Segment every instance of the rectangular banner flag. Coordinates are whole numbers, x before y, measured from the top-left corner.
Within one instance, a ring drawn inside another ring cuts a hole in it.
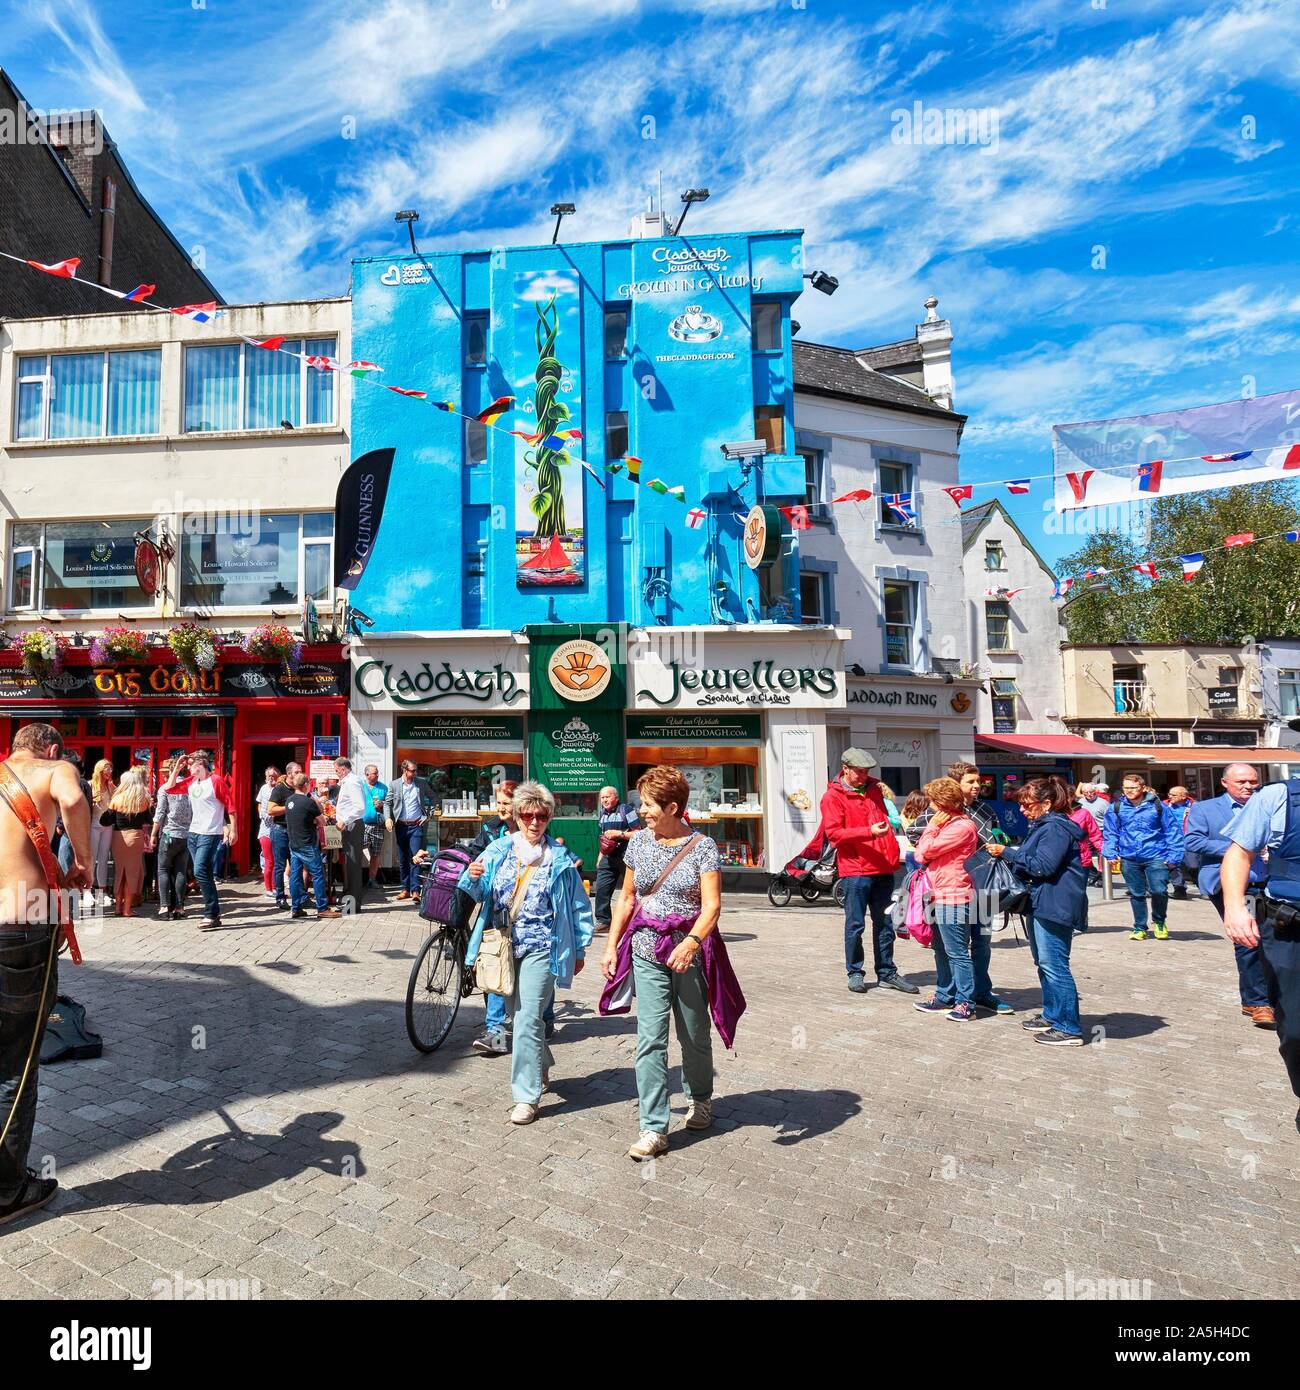
[[[1286,472],[1300,469],[1300,393],[1300,389],[1253,398],[1148,415],[1053,426],[1054,502],[1058,512],[1085,506],[1117,505],[1157,495],[1166,496],[1250,484],[1284,477]],[[1085,500],[1080,499],[1069,478],[1093,469]]]
[[[1008,480],[1006,484],[1008,492],[1014,495],[1027,495],[1030,491],[1030,479]]]
[[[1254,533],[1238,533],[1225,538],[1224,544],[1225,548],[1231,548],[1244,546],[1252,544],[1255,538]]]
[[[944,487],[942,490],[947,494],[959,508],[963,501],[972,499],[973,487],[970,483],[960,485]]]
[[[353,462],[340,479],[336,494],[334,555],[334,582],[336,588],[354,590],[363,575],[376,541],[385,503],[395,450],[390,447],[370,451]]]

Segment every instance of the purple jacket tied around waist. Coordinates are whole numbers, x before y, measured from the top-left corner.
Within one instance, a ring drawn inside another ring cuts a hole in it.
[[[604,985],[599,1006],[600,1015],[620,1014],[630,1012],[633,989],[631,944],[633,932],[641,926],[655,930],[655,959],[665,966],[674,948],[673,931],[688,932],[698,918],[674,916],[660,920],[645,915],[639,903],[618,943],[615,976]],[[711,1017],[725,1048],[732,1048],[738,1022],[746,1007],[746,1002],[731,964],[720,931],[715,930],[702,940],[698,960],[704,973]]]

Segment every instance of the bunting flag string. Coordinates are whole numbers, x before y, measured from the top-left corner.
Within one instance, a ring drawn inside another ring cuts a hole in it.
[[[382,365],[361,358],[345,364],[331,357],[290,351],[283,335],[259,340],[239,334],[246,344],[303,360],[311,370],[343,372],[379,388],[524,440],[527,444],[565,452],[604,489],[605,485],[595,466],[571,448],[584,437],[579,429],[559,430],[543,439],[540,433],[507,428],[501,421],[514,410],[515,397],[501,396],[475,415],[460,410],[452,399],[431,399],[429,391],[388,384],[377,379],[384,371]],[[73,281],[155,312],[169,313],[196,324],[214,324],[226,312],[214,302],[170,307],[152,302],[158,286],[145,282],[126,292],[115,290],[79,275],[80,258],[72,257],[48,263],[0,251],[0,257],[52,276]],[[1138,487],[1143,494],[1159,495],[1164,465],[1184,462],[1235,463],[1255,456],[1281,454],[1280,468],[1300,472],[1300,445],[1287,441],[1265,448],[1142,462],[1137,469]],[[959,511],[978,488],[1004,488],[1015,497],[1030,494],[1033,483],[1055,480],[1052,472],[1016,478],[972,481],[943,487]],[[655,477],[641,484],[642,459],[627,455],[599,466],[609,475],[624,476],[632,483],[686,505],[688,500],[683,485],[670,485]],[[1132,476],[1132,463],[1065,474],[1077,503],[1084,504],[1090,479],[1099,473],[1126,473]],[[904,526],[915,527],[918,521],[913,492],[886,494],[881,501]],[[810,503],[780,508],[796,531],[811,528]],[[874,493],[868,488],[856,488],[831,499],[831,505],[869,502]],[[687,527],[698,530],[709,513],[698,505],[686,512]],[[1248,533],[1225,540],[1224,549],[1256,543],[1257,537]],[[1074,581],[1068,576],[1054,587],[1053,598],[1061,597]],[[1133,568],[1154,579],[1155,560]],[[1106,577],[1107,570],[1086,571],[1084,578]],[[1280,538],[1296,544],[1300,531],[1292,531]],[[1188,582],[1199,570],[1184,571],[1183,578]]]

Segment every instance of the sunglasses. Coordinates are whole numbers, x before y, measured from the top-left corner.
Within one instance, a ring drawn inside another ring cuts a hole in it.
[[[516,813],[516,818],[523,821],[532,821],[539,820],[543,822],[549,821],[550,817],[548,812],[542,811],[521,811]]]

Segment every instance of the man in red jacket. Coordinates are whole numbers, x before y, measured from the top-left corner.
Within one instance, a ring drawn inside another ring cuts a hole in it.
[[[839,778],[830,783],[820,805],[822,834],[837,849],[837,870],[845,885],[845,954],[849,991],[865,993],[863,933],[868,910],[872,919],[874,966],[879,985],[915,995],[919,988],[899,973],[893,959],[894,928],[889,915],[894,875],[900,856],[878,781],[868,774],[878,761],[864,749],[848,748],[844,754]]]

